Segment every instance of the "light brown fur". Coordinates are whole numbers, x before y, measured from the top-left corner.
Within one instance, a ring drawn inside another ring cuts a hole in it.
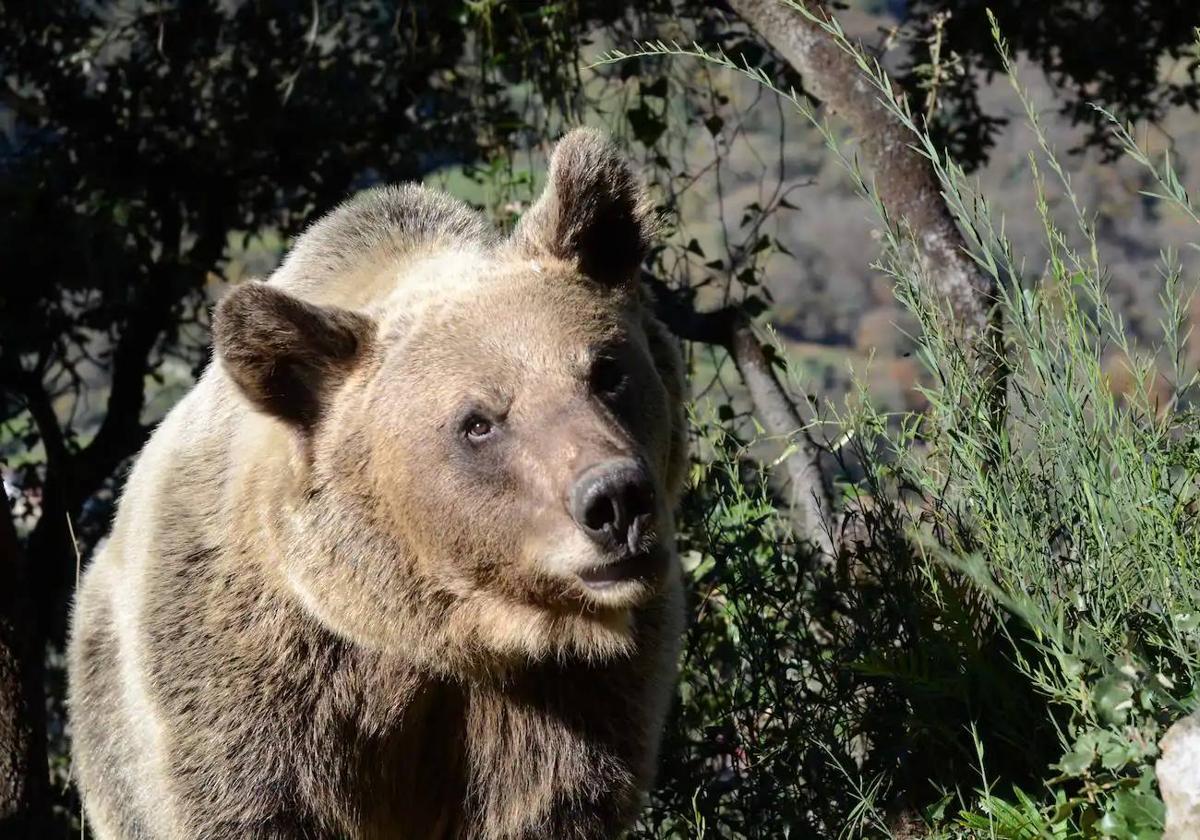
[[[645,197],[627,166],[600,134],[577,130],[555,152],[548,191],[506,242],[463,205],[417,187],[385,188],[353,200],[307,231],[269,283],[238,286],[219,306],[213,324],[218,359],[156,431],[129,476],[111,537],[81,582],[69,656],[74,761],[93,835],[99,838],[609,838],[627,828],[650,781],[674,675],[682,602],[671,515],[684,475],[683,379],[674,345],[640,301],[635,275],[651,232]],[[580,469],[612,455],[644,462],[656,490],[650,554],[660,571],[597,594],[583,587],[575,573],[599,561],[565,510],[563,496]],[[469,403],[496,416],[500,436],[490,449],[465,444],[459,428]],[[597,354],[614,356],[623,372],[620,389],[598,396],[589,385]]]

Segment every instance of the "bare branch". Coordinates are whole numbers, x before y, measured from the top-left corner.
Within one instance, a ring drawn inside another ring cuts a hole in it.
[[[1002,411],[1004,381],[996,282],[975,265],[942,195],[939,182],[928,161],[913,148],[914,136],[881,102],[879,93],[863,75],[854,60],[819,22],[777,0],[728,0],[732,9],[804,77],[805,89],[848,122],[861,143],[866,164],[871,168],[878,197],[888,211],[914,232],[923,271],[937,296],[948,304],[956,325],[982,372],[992,381],[997,409]],[[817,0],[808,0],[808,6],[816,16],[828,19],[828,12]]]
[[[819,450],[808,434],[805,423],[776,375],[764,350],[749,321],[743,318],[732,332],[730,352],[746,386],[755,407],[755,415],[769,435],[787,441],[787,447],[782,462],[791,483],[792,517],[800,535],[809,540],[820,552],[824,561],[834,558],[832,506],[826,481],[819,462]]]
[[[781,462],[790,481],[792,497],[791,514],[797,534],[811,543],[826,562],[835,558],[833,514],[827,481],[821,469],[818,448],[806,431],[806,425],[772,367],[770,361],[749,320],[741,309],[732,306],[706,312],[696,311],[689,295],[672,289],[653,275],[643,274],[643,282],[654,291],[656,316],[676,335],[684,340],[721,346],[728,350],[745,384],[758,421],[769,435],[785,442],[786,450]]]

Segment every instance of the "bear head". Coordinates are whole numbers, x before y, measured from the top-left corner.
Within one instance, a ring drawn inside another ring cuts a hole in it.
[[[342,636],[382,648],[401,649],[444,665],[466,658],[618,655],[636,645],[639,623],[678,585],[672,516],[686,469],[683,372],[675,343],[645,307],[638,275],[653,232],[651,205],[629,165],[599,132],[577,129],[560,141],[551,159],[548,186],[506,240],[475,234],[471,223],[454,236],[433,236],[387,270],[401,275],[384,298],[354,309],[308,301],[273,283],[243,283],[223,299],[213,320],[220,364],[255,408],[288,429],[295,443],[291,485],[282,494],[280,553],[286,579],[314,615]]]

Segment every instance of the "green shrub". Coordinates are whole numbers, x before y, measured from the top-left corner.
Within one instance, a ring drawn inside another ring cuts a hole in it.
[[[877,65],[855,53],[865,73],[931,163],[978,263],[1000,285],[1008,368],[1007,413],[998,423],[982,378],[939,301],[928,295],[910,233],[890,218],[837,138],[794,93],[787,96],[822,131],[878,214],[885,247],[878,267],[894,279],[899,300],[921,323],[917,351],[927,371],[924,413],[885,416],[863,392],[837,417],[845,443],[830,455],[842,468],[844,554],[832,568],[815,563],[789,533],[779,500],[748,450],[755,433],[724,412],[694,424],[704,457],[696,466],[681,535],[695,596],[679,702],[665,748],[661,783],[638,837],[932,836],[982,838],[1151,838],[1162,834],[1163,807],[1152,772],[1158,742],[1171,722],[1195,708],[1200,640],[1200,529],[1197,525],[1200,428],[1191,405],[1195,375],[1185,371],[1181,269],[1173,254],[1162,255],[1163,343],[1152,351],[1135,347],[1105,291],[1106,273],[1091,224],[1013,72],[1009,74],[1043,150],[1030,164],[1047,245],[1043,270],[1026,273],[987,204],[914,120]],[[1114,118],[1113,134],[1160,184],[1156,197],[1200,223],[1169,159],[1156,164]],[[702,50],[656,44],[646,53],[695,55],[771,84],[761,73]],[[1074,220],[1065,230],[1048,209],[1051,186],[1065,198]],[[1113,388],[1113,358],[1123,360],[1128,388]],[[845,49],[855,49],[830,25]]]

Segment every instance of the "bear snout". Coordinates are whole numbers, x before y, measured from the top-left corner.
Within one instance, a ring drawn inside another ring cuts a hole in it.
[[[587,468],[575,481],[570,492],[569,507],[572,518],[587,536],[601,548],[621,561],[642,552],[642,539],[648,535],[654,514],[655,495],[653,485],[643,465],[629,457],[605,461]]]
[[[570,491],[568,505],[572,519],[598,552],[600,560],[575,571],[579,580],[591,593],[612,596],[617,591],[631,587],[640,591],[661,577],[665,559],[654,534],[656,499],[654,485],[644,465],[633,458],[616,458],[592,465],[579,474]]]

